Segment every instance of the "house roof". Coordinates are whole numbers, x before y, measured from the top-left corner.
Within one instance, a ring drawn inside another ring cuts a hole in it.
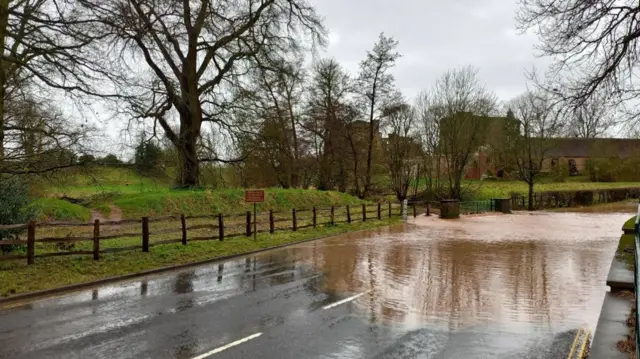
[[[554,145],[549,149],[545,155],[549,157],[575,157],[612,158],[610,157],[626,158],[634,156],[640,156],[640,139],[599,138],[595,139],[571,138],[557,138],[552,140]]]

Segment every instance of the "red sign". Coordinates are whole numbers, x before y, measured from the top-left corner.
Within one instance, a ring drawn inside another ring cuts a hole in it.
[[[245,190],[245,202],[252,203],[260,203],[264,202],[265,198],[265,191],[263,190]]]

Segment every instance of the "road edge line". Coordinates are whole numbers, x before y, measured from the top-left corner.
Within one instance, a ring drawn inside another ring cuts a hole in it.
[[[210,356],[221,352],[254,339],[260,337],[263,333],[259,332],[254,334],[225,345],[212,350],[206,353],[197,356],[191,359],[204,359]]]
[[[371,292],[371,290],[369,290],[352,296],[333,303],[325,306],[321,309],[325,310],[330,309],[355,300],[356,299],[362,296]]]

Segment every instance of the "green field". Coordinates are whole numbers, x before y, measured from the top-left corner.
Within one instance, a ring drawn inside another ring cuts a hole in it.
[[[475,199],[481,200],[495,198],[506,198],[512,193],[528,194],[528,186],[525,182],[519,181],[465,181],[464,184],[475,197]],[[640,187],[640,182],[615,182],[611,183],[599,182],[575,182],[562,182],[558,183],[550,182],[537,184],[533,187],[535,192],[556,191],[592,190],[599,189],[619,188],[636,187]]]

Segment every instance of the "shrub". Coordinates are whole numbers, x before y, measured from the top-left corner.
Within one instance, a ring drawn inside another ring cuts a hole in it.
[[[640,180],[640,158],[631,158],[625,159],[611,158],[609,159],[599,159],[591,160],[589,164],[590,174],[589,174],[592,181],[603,182],[616,182],[620,181],[631,182]]]
[[[28,205],[29,204],[28,193],[28,187],[26,183],[15,178],[3,179],[0,183],[0,204],[0,224],[4,225],[25,223],[34,217],[33,212]],[[0,230],[0,240],[5,239],[14,239],[25,230]],[[9,250],[8,246],[3,246],[3,251]]]
[[[566,180],[569,176],[570,172],[569,165],[566,163],[561,163],[556,165],[551,169],[550,175],[552,182],[565,182]]]
[[[109,166],[118,166],[122,164],[122,160],[121,162],[116,155],[112,154],[108,154],[108,155],[104,157],[101,161],[102,162],[106,165]]]

